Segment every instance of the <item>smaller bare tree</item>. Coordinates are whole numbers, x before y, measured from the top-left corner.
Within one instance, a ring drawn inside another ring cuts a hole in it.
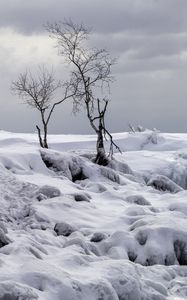
[[[48,125],[52,115],[57,105],[59,105],[66,100],[74,95],[76,91],[76,86],[71,80],[62,84],[61,82],[56,80],[52,69],[50,72],[46,67],[40,67],[38,72],[36,76],[35,76],[29,71],[20,74],[17,80],[13,81],[11,89],[15,93],[25,101],[30,107],[38,110],[40,114],[41,118],[43,133],[41,131],[40,127],[36,124],[40,146],[43,148],[48,148],[48,143],[47,139],[48,131]],[[63,96],[61,99],[55,100],[57,90],[63,87]]]

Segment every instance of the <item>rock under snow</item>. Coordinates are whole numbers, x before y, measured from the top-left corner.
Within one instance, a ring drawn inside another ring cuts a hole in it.
[[[183,188],[182,188],[174,182],[165,176],[164,175],[160,175],[156,174],[151,177],[147,183],[148,186],[151,186],[156,189],[160,191],[167,192],[167,191],[173,193],[177,193],[183,190]]]
[[[45,185],[40,188],[39,188],[38,192],[37,199],[40,201],[46,198],[50,198],[59,197],[61,194],[60,190],[57,188],[49,185]]]
[[[58,235],[68,236],[72,233],[77,230],[77,228],[67,223],[63,222],[59,223],[57,223],[54,228],[54,230],[57,234]]]
[[[99,232],[95,232],[92,236],[90,240],[91,242],[95,242],[96,243],[100,242],[108,237],[107,236],[107,235],[103,233]]]
[[[127,202],[136,204],[141,205],[150,205],[151,203],[142,196],[140,195],[133,195],[129,196],[125,199]]]
[[[0,248],[1,248],[9,244],[10,242],[10,240],[3,229],[0,228]]]
[[[88,195],[84,194],[76,194],[74,195],[75,201],[79,202],[83,201],[88,202],[90,202],[90,198],[92,198]]]

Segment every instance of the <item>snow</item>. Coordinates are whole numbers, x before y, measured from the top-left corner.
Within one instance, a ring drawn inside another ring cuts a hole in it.
[[[114,158],[107,167],[95,165],[92,161],[95,149],[95,136],[67,135],[49,135],[50,150],[39,149],[36,134],[22,134],[0,131],[0,197],[1,201],[0,220],[0,299],[5,300],[78,300],[180,300],[187,299],[187,134],[168,134],[148,130],[138,133],[114,133],[115,142],[123,149],[123,154],[115,153]]]

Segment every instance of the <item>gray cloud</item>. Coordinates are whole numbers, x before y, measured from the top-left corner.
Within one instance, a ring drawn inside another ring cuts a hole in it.
[[[187,19],[187,0],[151,0],[147,1],[143,0],[115,0],[117,1],[99,0],[90,1],[84,0],[34,0],[30,1],[18,0],[0,0],[0,26],[10,26],[15,27],[24,32],[34,32],[42,30],[42,25],[47,21],[62,20],[70,17],[77,21],[82,21],[91,26],[98,32],[105,32],[136,31],[145,34],[159,34],[174,32],[181,32],[186,31]]]
[[[117,0],[113,1],[103,0],[34,0],[30,1],[20,0],[0,0],[0,55],[1,63],[0,86],[0,106],[1,110],[0,127],[8,130],[25,131],[30,131],[34,128],[32,120],[37,120],[38,115],[24,106],[20,106],[19,101],[10,92],[9,88],[12,80],[29,66],[33,67],[41,63],[54,64],[57,74],[66,74],[66,69],[61,65],[62,59],[56,55],[56,51],[53,47],[53,42],[48,37],[43,26],[47,21],[51,22],[71,18],[76,22],[82,22],[94,29],[90,45],[101,48],[106,47],[113,56],[119,57],[118,63],[114,68],[114,73],[116,80],[112,87],[111,102],[108,118],[108,123],[112,130],[117,131],[124,130],[129,122],[137,124],[141,123],[145,126],[152,127],[157,127],[163,130],[183,131],[186,127],[185,120],[187,86],[185,82],[187,75],[187,0]],[[89,127],[83,113],[75,118],[71,115],[71,104],[66,104],[55,116],[55,121],[51,126],[51,132],[89,132]],[[20,117],[23,113],[28,121],[24,125]],[[7,119],[7,110],[12,118]],[[67,123],[70,118],[71,124]]]

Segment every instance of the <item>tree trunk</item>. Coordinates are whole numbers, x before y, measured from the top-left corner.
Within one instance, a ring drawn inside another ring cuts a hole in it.
[[[38,134],[39,142],[41,147],[44,148],[43,141],[42,142],[41,132],[40,128],[36,125],[37,130]]]
[[[95,162],[96,163],[100,165],[106,166],[109,162],[108,158],[106,156],[104,145],[102,129],[102,124],[101,126],[100,124],[99,129],[97,132],[97,143],[96,147],[97,153],[96,157]]]
[[[44,137],[43,142],[44,148],[48,148],[47,137],[47,127],[48,126],[44,125]]]

